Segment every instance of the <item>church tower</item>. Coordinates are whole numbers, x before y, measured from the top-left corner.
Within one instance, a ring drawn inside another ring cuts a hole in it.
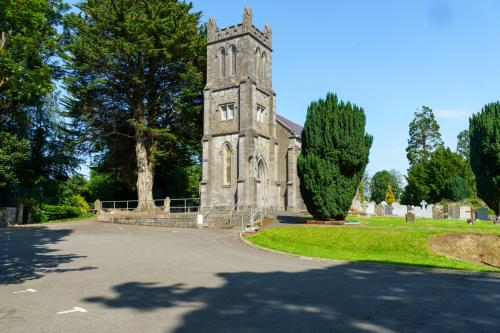
[[[283,191],[278,180],[278,143],[276,139],[276,129],[275,94],[272,87],[272,34],[270,25],[266,25],[262,32],[252,24],[252,10],[248,7],[244,9],[242,23],[221,29],[217,27],[215,19],[211,18],[208,23],[207,62],[207,84],[204,90],[204,135],[202,141],[202,179],[200,187],[202,206],[231,206],[237,203],[243,206],[266,207],[279,207],[279,196]]]

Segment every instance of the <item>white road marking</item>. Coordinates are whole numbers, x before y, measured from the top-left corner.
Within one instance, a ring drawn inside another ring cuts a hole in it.
[[[13,292],[14,294],[21,293],[25,293],[29,292],[33,293],[37,291],[34,289],[28,288],[30,289],[25,289],[27,290]]]
[[[85,309],[80,307],[74,307],[72,308],[74,309],[65,311],[57,312],[57,314],[64,314],[76,312],[80,312],[84,313],[89,312]]]

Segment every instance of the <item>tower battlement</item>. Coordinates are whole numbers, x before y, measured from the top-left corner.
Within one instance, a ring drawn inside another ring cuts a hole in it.
[[[250,7],[246,7],[243,13],[243,23],[219,29],[214,18],[210,18],[208,25],[208,42],[209,44],[223,40],[228,39],[246,34],[250,34],[270,49],[272,49],[272,31],[270,25],[266,24],[263,31],[260,30],[252,24],[253,13]]]

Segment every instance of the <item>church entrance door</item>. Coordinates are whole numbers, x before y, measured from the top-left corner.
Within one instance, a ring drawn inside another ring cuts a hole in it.
[[[269,185],[268,174],[267,166],[263,158],[260,158],[258,163],[257,172],[257,207],[265,207],[269,206],[268,199],[268,189]]]

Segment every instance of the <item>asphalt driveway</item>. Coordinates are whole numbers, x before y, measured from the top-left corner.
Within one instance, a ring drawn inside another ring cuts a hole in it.
[[[198,230],[146,227],[86,222],[78,222],[29,227],[0,229],[0,332],[444,332],[498,332],[500,325],[500,279],[494,278],[428,272],[424,270],[311,260],[271,253],[250,247],[240,241],[236,230]]]

